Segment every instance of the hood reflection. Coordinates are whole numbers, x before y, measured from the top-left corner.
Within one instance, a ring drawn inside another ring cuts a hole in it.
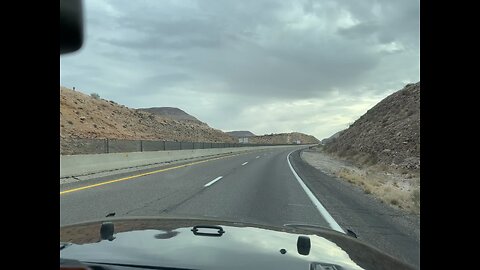
[[[116,231],[114,241],[103,240],[80,244],[62,251],[62,257],[68,256],[69,252],[75,251],[75,259],[91,261],[123,263],[130,263],[134,260],[141,260],[155,266],[160,262],[164,265],[178,265],[178,262],[182,262],[181,267],[189,267],[208,266],[215,265],[219,260],[227,262],[235,262],[242,258],[252,259],[251,264],[271,268],[273,262],[289,269],[296,269],[300,266],[307,267],[312,262],[318,262],[341,266],[344,269],[363,269],[356,264],[343,249],[333,242],[314,234],[307,235],[311,240],[311,249],[308,255],[299,254],[297,248],[298,234],[283,231],[244,226],[237,227],[222,225],[225,232],[221,237],[211,237],[194,234],[189,227],[169,226],[165,228],[160,228],[152,223],[146,222],[126,225],[128,224],[120,222],[115,222]],[[87,232],[78,227],[75,232],[79,235]],[[95,226],[88,225],[89,229],[95,231]],[[88,232],[86,239],[92,239]],[[185,262],[185,256],[188,256],[188,262]],[[246,269],[253,267],[245,265]],[[284,253],[279,252],[282,248]]]
[[[169,239],[174,237],[180,233],[176,231],[174,231],[168,230],[154,235],[154,238],[159,239]]]

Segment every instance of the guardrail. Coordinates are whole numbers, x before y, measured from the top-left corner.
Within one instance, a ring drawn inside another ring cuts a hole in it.
[[[241,143],[226,143],[204,142],[186,142],[151,140],[130,140],[108,139],[66,139],[62,138],[60,141],[60,155],[67,155],[92,154],[117,153],[142,152],[157,151],[186,150],[220,148],[245,147],[270,146],[291,145],[293,144],[263,144]]]
[[[232,153],[238,153],[248,151],[267,149],[272,149],[280,147],[289,147],[276,145],[277,146],[245,147],[212,148],[208,149],[194,149],[172,150],[143,152],[121,153],[88,154],[70,155],[60,155],[60,178],[64,178],[69,177],[85,175],[102,172],[119,170],[120,169],[131,168],[177,161],[215,156]],[[293,148],[296,145],[288,145]]]

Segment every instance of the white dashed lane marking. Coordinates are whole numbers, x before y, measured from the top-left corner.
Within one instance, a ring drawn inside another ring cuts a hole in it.
[[[224,177],[222,176],[220,176],[216,178],[208,183],[204,185],[204,187],[208,187],[216,182],[222,178]]]

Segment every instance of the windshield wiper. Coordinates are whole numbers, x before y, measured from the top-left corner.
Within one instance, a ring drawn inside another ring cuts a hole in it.
[[[60,250],[61,250],[70,245],[72,244],[70,243],[64,242],[60,242]]]
[[[95,262],[85,261],[81,261],[84,263],[90,264],[94,264],[110,266],[121,266],[126,267],[141,268],[146,269],[165,270],[192,270],[194,269],[186,268],[166,267],[159,266],[143,265],[134,264],[114,263]]]
[[[282,226],[293,227],[304,227],[317,228],[331,230],[331,228],[325,226],[309,224],[293,223],[288,223],[290,224],[285,224]]]
[[[298,228],[304,227],[309,228],[317,228],[329,230],[333,230],[330,228],[325,226],[309,224],[298,224],[294,223],[292,224],[284,224],[283,226]],[[352,237],[357,238],[357,237],[356,233],[348,229],[346,230],[346,234]]]

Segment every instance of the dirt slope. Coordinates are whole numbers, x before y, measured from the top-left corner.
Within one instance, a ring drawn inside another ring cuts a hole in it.
[[[369,110],[336,138],[328,142],[325,146],[325,151],[346,159],[358,165],[364,166],[381,165],[396,169],[419,171],[420,167],[420,82],[413,84],[409,84],[402,89],[390,95]]]

